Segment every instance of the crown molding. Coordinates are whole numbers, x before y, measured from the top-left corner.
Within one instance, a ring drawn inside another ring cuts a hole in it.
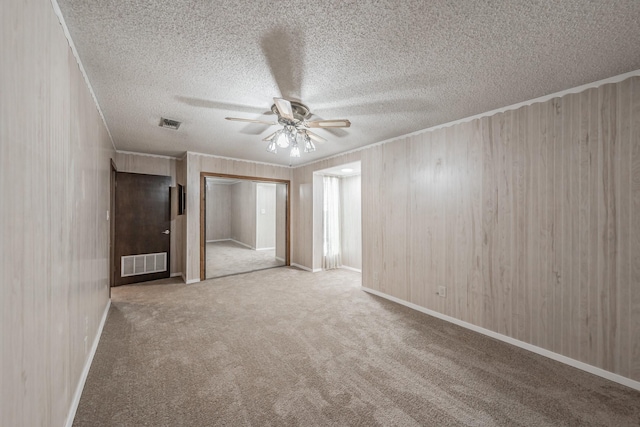
[[[215,155],[200,153],[199,152],[187,151],[185,158],[189,154],[194,155],[214,158],[233,161],[244,162],[255,164],[260,164],[268,166],[289,169],[293,167],[284,165],[257,161],[242,159],[227,157]]]
[[[79,67],[81,73],[83,77],[94,102],[108,134],[113,148],[116,152],[118,151],[116,147],[111,133],[94,91],[78,53],[67,26],[59,6],[56,0],[51,0],[51,2],[54,12],[58,19],[73,55]]]
[[[640,76],[640,69],[629,72],[561,91],[507,106],[464,118],[423,129],[410,133],[391,138],[371,144],[333,155],[296,166],[296,168],[303,167],[342,156],[403,139],[444,128],[486,117],[490,117],[500,113],[516,110],[522,107],[544,102],[570,94],[580,93],[586,90],[599,87],[605,84],[618,83],[632,77]]]
[[[143,153],[135,152],[120,150],[116,150],[116,154],[133,155],[158,158],[174,160],[183,160],[185,156],[181,157],[177,157],[162,155],[147,153]]]

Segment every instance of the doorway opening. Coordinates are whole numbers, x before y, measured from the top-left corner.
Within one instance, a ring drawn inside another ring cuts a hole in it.
[[[361,204],[361,162],[354,162],[314,172],[314,193],[314,247],[313,270],[318,271],[323,269],[344,268],[360,272],[362,268],[362,242],[361,225],[362,221]]]
[[[202,280],[289,265],[289,181],[208,173],[202,172],[201,177],[201,274]]]

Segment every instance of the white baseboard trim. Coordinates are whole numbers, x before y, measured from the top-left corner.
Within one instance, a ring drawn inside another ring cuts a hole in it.
[[[352,267],[342,265],[342,266],[338,267],[340,268],[356,272],[361,273],[362,273],[362,271],[361,269],[357,269]]]
[[[310,268],[299,264],[293,263],[289,264],[293,267],[297,267],[298,268],[307,271],[312,272],[314,271]]]
[[[254,250],[259,251],[275,250],[275,247],[268,247],[266,248],[257,248]]]
[[[172,273],[171,272],[170,277],[176,277],[181,276],[179,277],[184,277],[182,272],[178,272],[176,273]]]
[[[184,273],[185,272],[181,273],[181,277],[182,277],[184,283],[185,283],[187,282],[186,277]]]
[[[403,300],[373,289],[362,286],[361,290],[389,300],[437,318],[441,319],[510,344],[549,358],[587,372],[640,391],[640,381],[636,381],[568,357],[551,351],[504,335],[472,324],[440,313]]]
[[[233,239],[227,238],[225,239],[220,239],[210,240],[206,240],[206,243],[213,243],[226,241],[230,241]]]
[[[318,269],[309,270],[312,271],[313,273],[322,272],[323,270],[322,268],[318,268]]]
[[[198,277],[198,279],[185,280],[186,285],[187,284],[191,284],[200,282],[201,281]]]
[[[255,250],[255,248],[249,245],[242,242],[238,241],[234,239],[229,239],[229,240],[234,242],[240,245],[244,246],[253,250]]]
[[[88,357],[86,361],[75,391],[69,410],[65,425],[65,427],[72,427],[73,423],[87,377],[98,346],[98,345],[107,317],[111,303],[110,298],[106,305],[95,337]]]
[[[276,255],[275,259],[281,262],[285,262],[285,259],[280,257],[277,257]]]

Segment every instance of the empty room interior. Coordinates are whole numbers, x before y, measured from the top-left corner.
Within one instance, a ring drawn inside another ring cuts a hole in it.
[[[640,425],[640,2],[633,0],[443,1],[275,2],[8,0],[3,2],[0,89],[1,268],[0,426],[398,425],[469,426]]]

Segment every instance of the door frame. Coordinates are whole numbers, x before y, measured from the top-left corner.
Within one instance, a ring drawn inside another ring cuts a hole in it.
[[[226,174],[207,172],[200,172],[200,281],[206,280],[205,269],[206,259],[205,255],[206,241],[206,202],[205,198],[206,190],[206,177],[215,177],[272,183],[286,184],[287,188],[285,213],[286,218],[285,225],[285,240],[286,244],[285,253],[285,266],[290,266],[290,234],[291,182],[290,180],[249,176]]]
[[[153,212],[164,212],[166,215],[166,219],[162,221],[167,223],[164,234],[169,234],[169,242],[166,248],[166,271],[145,273],[137,275],[121,277],[122,263],[122,256],[133,255],[145,255],[145,253],[132,253],[127,250],[123,251],[120,246],[122,243],[131,242],[131,236],[126,234],[122,229],[122,224],[127,224],[127,221],[119,220],[120,215],[114,215],[115,238],[114,243],[114,254],[113,265],[114,287],[130,284],[162,279],[171,277],[171,259],[172,255],[171,246],[171,197],[170,193],[172,177],[168,175],[163,175],[121,171],[116,172],[116,191],[114,201],[115,205],[114,212],[123,213],[127,213],[128,206],[124,206],[124,210],[118,209],[123,207],[119,195],[124,196],[129,193],[125,192],[127,181],[131,184],[132,180],[143,179],[142,177],[154,180],[162,178],[166,182],[162,184],[162,188],[166,193],[167,199],[163,201],[162,210],[157,209]],[[146,233],[144,237],[146,242],[153,239],[146,239],[150,236]],[[152,275],[159,276],[159,277],[148,278]],[[161,277],[164,273],[167,277]],[[128,196],[122,198],[126,200]],[[164,206],[165,201],[168,205]]]
[[[109,266],[110,264],[109,273],[109,298],[111,298],[111,289],[115,283],[115,205],[115,195],[116,189],[117,167],[113,159],[110,159],[110,189],[109,225],[110,228],[109,233]]]

